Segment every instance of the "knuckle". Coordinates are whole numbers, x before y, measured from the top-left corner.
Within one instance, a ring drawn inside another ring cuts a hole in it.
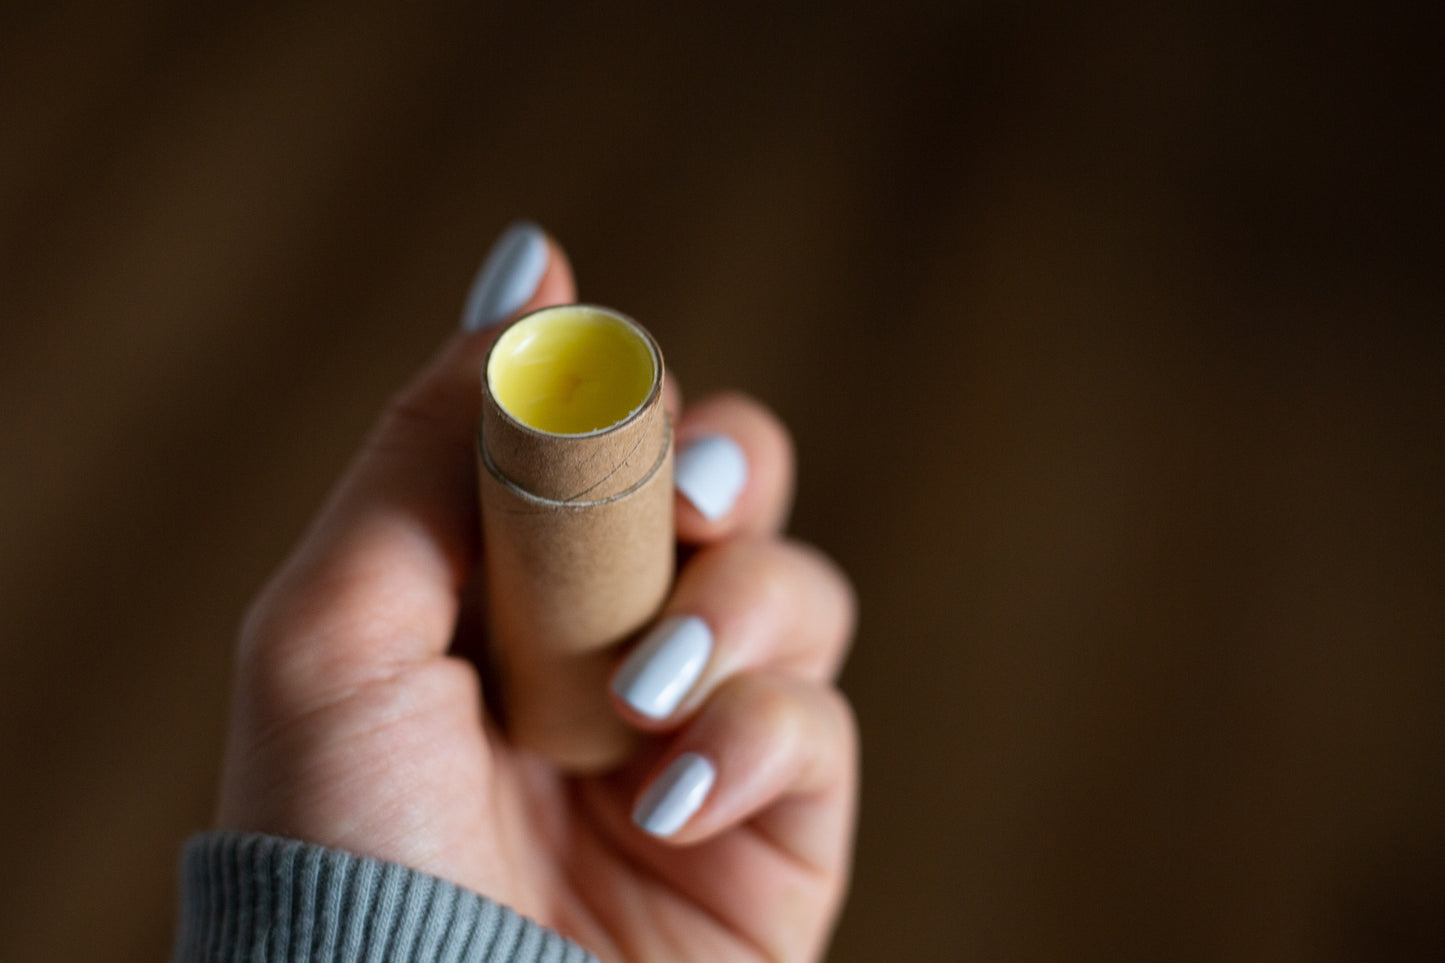
[[[735,690],[736,698],[732,708],[752,726],[774,738],[792,738],[804,735],[808,727],[806,705],[792,681],[780,677],[760,674],[751,674],[740,678]]]
[[[732,599],[747,599],[747,605],[755,604],[755,595],[767,593],[790,579],[789,565],[778,539],[759,536],[745,536],[703,547],[689,560],[685,574],[689,582],[698,587],[705,587],[709,594],[723,594]]]
[[[739,557],[736,562],[752,581],[757,604],[772,608],[786,606],[794,596],[799,574],[796,558],[793,552],[782,542],[774,539],[759,539],[739,544]]]
[[[833,557],[821,549],[809,543],[794,539],[785,539],[784,544],[799,560],[799,564],[806,568],[816,585],[829,596],[829,608],[838,615],[840,633],[850,636],[856,625],[859,601],[856,588],[847,573]]]
[[[830,717],[830,729],[841,734],[850,746],[858,741],[859,727],[857,715],[852,703],[842,691],[832,686],[822,687],[821,704],[825,713]]]
[[[237,658],[239,662],[247,663],[265,659],[268,652],[279,647],[279,640],[295,634],[297,627],[304,625],[307,619],[305,607],[295,593],[285,591],[285,580],[278,573],[251,602],[243,614],[240,625]]]
[[[368,442],[368,447],[375,449],[389,449],[404,440],[441,434],[447,429],[451,421],[442,391],[434,385],[424,382],[404,389],[393,397],[384,410]]]
[[[766,456],[776,460],[786,468],[794,463],[796,451],[793,436],[782,419],[773,409],[756,398],[739,392],[732,392],[721,396],[724,402],[737,408],[755,435],[754,442],[762,448]]]
[[[365,572],[283,574],[263,590],[243,618],[237,652],[238,680],[275,703],[288,704],[296,697],[307,699],[353,685],[371,669],[364,660],[352,657],[382,638],[391,643],[409,633],[409,627],[398,625],[385,609],[373,603],[378,594]]]
[[[733,619],[749,622],[760,619],[767,623],[782,626],[790,623],[802,597],[800,590],[806,586],[806,573],[800,569],[800,560],[796,553],[775,537],[755,537],[735,540],[718,546],[703,573],[710,594],[725,601]]]
[[[756,536],[736,539],[704,548],[689,561],[673,605],[699,611],[711,620],[714,630],[733,638],[772,639],[785,651],[808,664],[822,665],[829,674],[835,671],[849,647],[857,625],[858,599],[851,581],[830,557],[807,543],[773,536]]]

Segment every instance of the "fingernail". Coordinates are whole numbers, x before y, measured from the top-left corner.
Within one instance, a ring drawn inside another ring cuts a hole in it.
[[[709,435],[691,442],[677,455],[674,471],[675,486],[704,517],[711,521],[717,521],[727,515],[746,484],[748,473],[746,455],[738,444],[724,435]]]
[[[671,836],[695,814],[706,798],[716,778],[716,772],[712,763],[698,753],[685,753],[676,759],[642,796],[633,811],[632,817],[635,824],[650,834],[661,837]]]
[[[671,715],[699,678],[710,657],[713,641],[712,633],[705,621],[696,616],[675,616],[662,621],[645,637],[629,655],[613,678],[612,690],[636,712],[653,719],[662,719]]]
[[[462,314],[462,327],[469,331],[475,331],[501,321],[518,310],[534,295],[547,267],[549,256],[546,234],[536,225],[526,221],[518,221],[509,226],[494,244],[474,280]]]

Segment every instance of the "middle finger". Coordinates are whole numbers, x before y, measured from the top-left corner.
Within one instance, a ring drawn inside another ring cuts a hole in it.
[[[729,540],[700,549],[679,575],[678,582],[655,627],[639,641],[614,672],[611,687],[618,710],[637,727],[656,731],[674,727],[694,711],[721,682],[738,673],[761,667],[798,674],[809,679],[831,679],[840,668],[852,633],[857,608],[851,585],[838,567],[819,551],[801,543],[775,538]]]

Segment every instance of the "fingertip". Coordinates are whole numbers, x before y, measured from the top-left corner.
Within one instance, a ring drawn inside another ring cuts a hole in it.
[[[631,815],[634,824],[648,834],[663,839],[671,839],[697,814],[707,800],[717,779],[717,769],[712,760],[697,752],[684,752],[672,760],[649,784],[638,798]]]
[[[468,332],[478,332],[497,327],[526,311],[553,304],[575,301],[575,284],[570,263],[560,245],[538,225],[526,220],[518,220],[509,225],[493,244],[478,271],[469,290],[462,313],[461,328]]]
[[[547,234],[548,264],[534,294],[517,314],[552,305],[572,303],[577,300],[575,277],[570,261],[564,249],[556,239]]]
[[[677,726],[679,711],[710,664],[714,647],[714,634],[708,623],[697,615],[675,614],[663,618],[640,640],[614,670],[610,682],[610,690],[619,714],[630,724],[645,731],[661,731]]]
[[[712,433],[689,440],[678,453],[675,465],[675,485],[684,500],[684,507],[690,507],[709,525],[719,525],[730,515],[747,486],[749,475],[749,460],[741,445],[728,435],[721,433]]]
[[[791,506],[795,457],[791,437],[779,419],[758,401],[740,394],[725,394],[710,398],[684,411],[679,423],[674,479],[677,491],[677,536],[687,543],[706,543],[737,534],[767,534],[782,530]]]
[[[524,221],[515,223],[505,231],[493,247],[473,284],[464,309],[460,334],[443,354],[443,366],[460,365],[470,370],[484,358],[491,345],[510,321],[539,308],[574,302],[576,298],[575,281],[570,261],[560,244],[536,225]],[[518,255],[514,249],[537,244],[542,252],[540,268],[533,264],[531,255]],[[508,277],[509,270],[518,276]]]

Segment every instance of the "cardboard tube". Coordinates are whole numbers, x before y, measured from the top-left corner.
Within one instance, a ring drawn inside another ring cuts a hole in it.
[[[635,738],[609,705],[606,679],[616,659],[616,646],[643,627],[658,611],[672,582],[674,557],[671,425],[662,403],[663,359],[655,341],[639,324],[616,312],[587,304],[544,308],[516,320],[497,339],[486,359],[478,453],[484,556],[492,650],[505,693],[503,715],[512,740],[573,771],[601,771],[623,760]]]

